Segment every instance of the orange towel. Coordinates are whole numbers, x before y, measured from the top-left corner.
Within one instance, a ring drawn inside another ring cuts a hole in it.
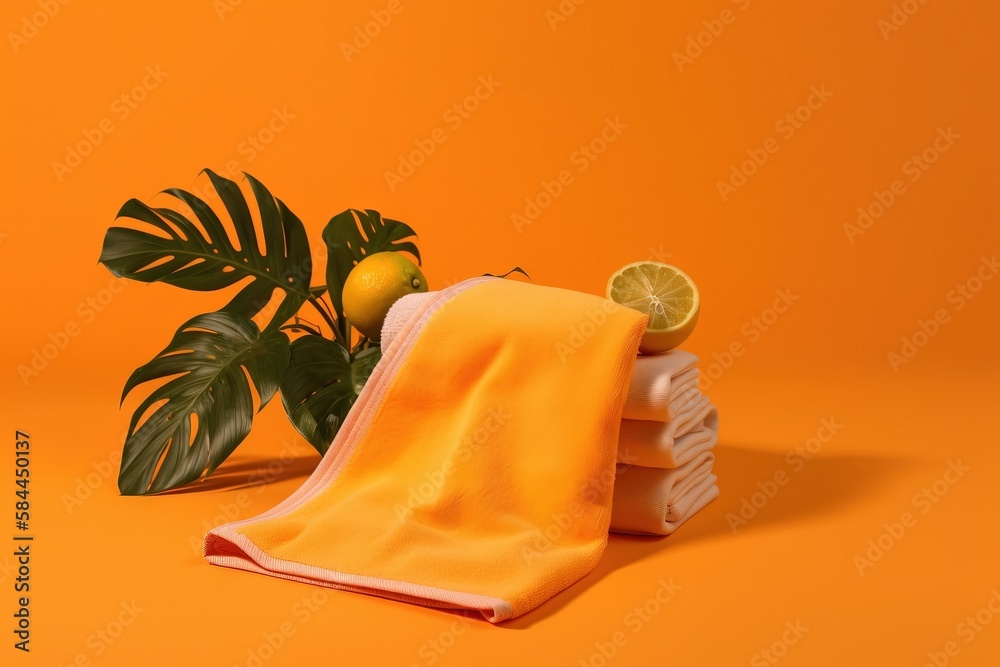
[[[475,610],[494,623],[526,613],[591,571],[604,551],[610,519],[617,439],[625,396],[646,317],[595,296],[488,277],[465,282],[429,296],[399,328],[319,467],[297,492],[264,515],[214,528],[205,539],[205,556],[213,564],[436,607]],[[605,319],[582,344],[572,334],[597,313]]]
[[[610,531],[661,535],[668,534],[719,495],[710,463],[707,470],[701,465],[692,476],[689,467],[678,473],[662,469],[682,466],[712,449],[718,440],[718,412],[697,386],[699,375],[696,356],[683,350],[673,350],[663,354],[638,356],[627,393],[621,423],[617,459],[628,467],[619,466],[617,471],[636,470],[636,475],[619,474],[615,481],[615,497]],[[434,298],[434,292],[406,295],[394,305],[386,319],[382,332],[382,344],[388,346],[424,303]]]
[[[691,420],[707,407],[708,400],[698,389],[699,370],[695,367],[699,359],[693,354],[680,350],[672,350],[662,354],[637,356],[623,410],[623,418],[630,420],[651,420],[660,422],[677,421],[679,428],[684,420]],[[423,305],[435,298],[436,292],[408,294],[396,302],[390,310],[383,325],[381,339],[383,347],[388,347],[406,324]],[[694,428],[698,423],[691,423],[689,428]],[[695,422],[705,419],[703,414]],[[684,434],[677,428],[677,435]]]

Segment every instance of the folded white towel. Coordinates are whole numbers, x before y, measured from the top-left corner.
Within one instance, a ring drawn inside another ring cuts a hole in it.
[[[639,420],[668,421],[674,418],[674,412],[701,395],[697,387],[699,373],[696,367],[699,358],[693,354],[680,350],[672,350],[662,354],[638,356],[636,362],[622,414],[623,419]]]
[[[654,468],[619,464],[614,488],[610,530],[616,532],[661,535],[668,535],[718,496],[717,478],[711,471],[714,460],[713,452],[704,452],[680,467],[672,469]]]
[[[680,418],[666,422],[623,420],[621,424],[617,459],[622,463],[647,467],[676,468],[714,447],[718,439],[718,410],[705,400],[698,409],[685,412]]]

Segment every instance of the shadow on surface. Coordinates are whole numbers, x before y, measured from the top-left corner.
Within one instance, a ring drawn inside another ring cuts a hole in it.
[[[706,538],[737,539],[745,533],[778,524],[791,524],[812,520],[873,495],[887,478],[916,462],[903,459],[854,456],[820,456],[808,461],[798,470],[785,460],[785,452],[762,451],[721,444],[714,449],[716,458],[713,470],[719,479],[720,497],[667,537],[640,536],[611,533],[607,547],[597,567],[586,576],[530,613],[501,625],[507,628],[524,629],[557,612],[610,573],[647,557],[662,549],[675,548]],[[734,535],[727,518],[730,513],[739,515],[742,500],[760,491],[758,484],[770,481],[778,470],[786,472],[789,479]]]
[[[217,491],[229,491],[255,488],[276,482],[309,476],[320,462],[319,456],[309,455],[295,458],[286,462],[272,458],[251,459],[247,458],[235,458],[226,461],[209,476],[180,488],[162,492],[156,495],[171,495]]]

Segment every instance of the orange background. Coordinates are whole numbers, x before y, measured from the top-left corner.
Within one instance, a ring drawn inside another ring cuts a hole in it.
[[[794,644],[775,648],[786,665],[923,664],[953,641],[954,665],[994,665],[1000,652],[1000,618],[969,636],[959,625],[986,605],[999,583],[997,387],[1000,280],[988,281],[960,310],[951,291],[998,251],[998,31],[1000,11],[993,2],[925,3],[892,33],[893,2],[585,2],[551,25],[559,0],[492,4],[401,1],[389,23],[348,61],[342,49],[389,1],[339,3],[202,0],[167,3],[69,2],[48,19],[37,13],[54,1],[20,0],[3,3],[6,173],[0,248],[6,297],[2,355],[4,432],[29,431],[33,442],[33,652],[26,657],[11,648],[11,548],[0,551],[3,664],[245,664],[270,633],[292,630],[266,665],[292,665],[320,657],[348,664],[601,664],[600,646],[625,633],[608,664],[772,664],[758,652],[782,641],[787,622],[809,628]],[[520,264],[539,283],[601,293],[608,275],[627,262],[655,257],[681,266],[700,284],[702,319],[687,347],[701,356],[703,374],[735,341],[743,350],[707,389],[723,415],[717,465],[722,497],[665,540],[614,536],[598,570],[530,615],[498,627],[431,610],[209,567],[192,548],[212,522],[261,513],[295,490],[318,460],[275,403],[261,414],[250,437],[200,491],[150,498],[119,498],[113,465],[134,401],[119,412],[116,399],[129,372],[159,351],[182,320],[221,305],[226,297],[137,284],[108,293],[110,274],[96,263],[104,231],[129,196],[148,200],[163,187],[204,188],[203,166],[225,173],[231,165],[256,175],[302,219],[315,243],[328,218],[347,207],[374,208],[415,227],[431,287]],[[438,127],[447,138],[404,182],[391,189],[384,175]],[[854,560],[907,510],[916,522],[861,576]],[[735,534],[726,519],[780,470],[790,479]],[[529,226],[517,229],[511,218],[565,169],[573,179]],[[898,178],[905,189],[867,231],[850,241],[845,228]],[[909,362],[893,368],[888,357],[941,308],[948,319]],[[107,117],[114,129],[71,172],[58,175],[53,165]],[[672,579],[681,591],[636,631],[625,615],[655,594],[661,578]],[[799,472],[784,457],[816,435],[824,417],[844,425]],[[716,184],[767,143],[768,159],[724,202]],[[39,374],[23,379],[18,369],[69,325],[76,333]],[[933,144],[940,127],[959,136],[915,182],[905,164]],[[490,76],[499,84],[457,128],[444,114]],[[573,153],[599,136],[607,118],[626,125],[583,172]],[[958,460],[970,470],[931,505],[913,499]],[[831,94],[790,136],[781,119],[809,101],[813,86]],[[763,332],[750,318],[764,316],[781,288],[799,298]],[[126,115],[120,99],[147,77],[147,66],[166,73]],[[277,109],[290,117],[259,151],[246,142],[267,127]],[[704,47],[679,68],[675,56],[700,35]],[[124,629],[116,625],[123,603],[143,609]]]

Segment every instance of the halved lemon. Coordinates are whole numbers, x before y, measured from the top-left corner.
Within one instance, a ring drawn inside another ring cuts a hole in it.
[[[647,314],[648,324],[639,349],[642,354],[654,354],[672,349],[684,342],[695,328],[700,310],[700,298],[698,290],[692,279],[680,269],[667,264],[649,261],[642,261],[627,265],[615,273],[610,279],[607,286],[607,297],[616,303]]]

